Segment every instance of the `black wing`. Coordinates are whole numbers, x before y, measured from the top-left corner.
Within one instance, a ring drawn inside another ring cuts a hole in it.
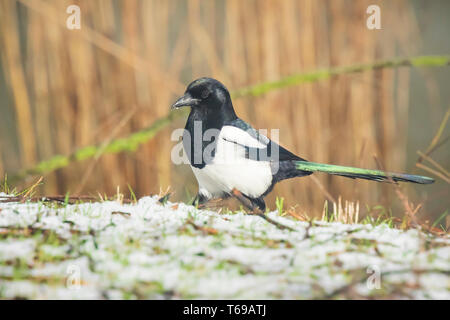
[[[244,121],[240,119],[236,119],[231,122],[226,124],[227,125],[235,127],[247,133],[255,141],[249,141],[249,139],[243,139],[235,137],[224,136],[224,140],[237,144],[245,148],[247,158],[259,161],[272,161],[277,162],[294,160],[295,161],[307,161],[300,157],[299,157],[260,133]]]

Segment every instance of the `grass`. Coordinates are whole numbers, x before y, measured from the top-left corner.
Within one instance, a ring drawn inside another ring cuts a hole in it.
[[[423,238],[425,251],[414,245],[416,241],[406,241],[411,233],[393,233],[388,225],[383,229],[384,241],[368,237],[375,229],[370,225],[360,225],[356,228],[323,221],[297,222],[294,231],[280,230],[256,216],[246,216],[253,222],[244,224],[242,213],[224,214],[210,214],[192,207],[185,210],[173,209],[175,205],[158,201],[159,195],[152,200],[145,199],[129,204],[126,209],[116,200],[113,209],[109,205],[104,210],[124,210],[132,212],[129,218],[111,213],[101,216],[94,216],[86,204],[69,205],[65,208],[52,208],[44,220],[52,216],[63,222],[70,219],[66,233],[57,227],[45,227],[36,222],[24,227],[0,226],[0,246],[12,241],[32,240],[36,249],[18,254],[15,258],[5,260],[0,254],[0,296],[14,291],[15,282],[20,287],[18,280],[42,287],[37,292],[46,292],[52,296],[51,287],[63,290],[68,276],[51,268],[42,273],[49,266],[78,265],[80,258],[86,257],[89,262],[88,269],[82,269],[83,278],[80,291],[70,291],[73,295],[100,292],[96,297],[108,298],[118,294],[124,299],[178,298],[226,297],[231,293],[234,297],[297,298],[410,298],[421,292],[433,299],[436,289],[422,280],[413,286],[405,285],[397,274],[415,275],[419,280],[424,275],[436,277],[449,275],[446,271],[432,266],[441,264],[444,258],[437,250],[446,246],[445,238],[428,235]],[[382,290],[360,291],[357,287],[368,279],[367,266],[375,259],[381,265]],[[389,217],[390,211],[382,207],[369,208],[372,213]],[[92,228],[83,231],[81,217],[88,217],[93,221]],[[305,291],[286,290],[283,283],[310,288]],[[2,274],[5,266],[13,266],[12,277]],[[423,258],[427,261],[421,263],[422,269],[415,269],[413,261]],[[168,228],[159,218],[176,218]],[[151,211],[141,211],[145,202],[154,204]],[[393,275],[388,266],[394,264],[398,266]],[[272,288],[264,289],[267,282],[277,284]],[[279,209],[288,222],[284,208],[280,204]],[[3,215],[8,215],[8,207],[2,206]],[[138,212],[146,212],[144,219],[139,218]],[[373,221],[378,227],[384,219]],[[332,290],[327,283],[337,284]],[[399,237],[401,246],[394,244]],[[19,213],[25,216],[30,210]],[[100,278],[91,278],[91,273]],[[355,265],[360,260],[365,263]]]
[[[284,198],[282,197],[277,197],[275,202],[278,213],[281,216],[283,216],[284,210],[283,211],[284,203]]]
[[[235,291],[235,297],[244,297],[252,291],[259,297],[264,291],[263,287],[255,291],[258,286],[258,279],[272,276],[283,277],[283,269],[287,268],[286,280],[290,283],[315,283],[303,297],[328,298],[408,298],[414,290],[404,287],[406,291],[399,291],[403,284],[400,279],[388,278],[389,273],[383,269],[382,290],[372,290],[366,294],[358,291],[356,286],[368,278],[365,266],[349,269],[345,267],[347,259],[355,259],[360,255],[367,255],[366,260],[375,257],[406,267],[400,272],[407,274],[416,273],[419,278],[424,274],[445,275],[445,271],[438,269],[416,269],[406,266],[411,254],[419,254],[419,249],[404,249],[407,254],[401,259],[392,250],[400,250],[399,246],[393,246],[389,242],[366,238],[367,234],[358,234],[362,230],[374,230],[364,226],[354,229],[332,230],[337,227],[328,222],[318,225],[311,223],[298,224],[295,232],[277,230],[269,231],[270,225],[256,221],[248,226],[239,225],[235,228],[226,228],[221,224],[215,224],[220,215],[212,220],[201,211],[194,208],[189,209],[184,217],[182,212],[170,212],[171,205],[157,201],[158,207],[170,209],[163,216],[173,215],[182,217],[178,229],[163,230],[159,225],[152,225],[151,220],[142,220],[147,225],[141,231],[124,229],[123,234],[116,234],[112,242],[107,241],[110,228],[116,228],[131,219],[136,219],[133,213],[130,218],[121,218],[122,223],[110,223],[103,227],[80,232],[77,215],[87,215],[97,219],[88,212],[70,213],[74,222],[69,224],[72,235],[61,237],[60,233],[35,227],[1,229],[0,245],[5,239],[34,239],[36,247],[32,261],[24,256],[13,260],[0,260],[0,279],[11,289],[11,284],[19,280],[57,288],[64,286],[66,278],[60,274],[30,276],[30,269],[38,270],[48,265],[63,264],[84,256],[89,257],[91,267],[82,274],[96,273],[101,277],[101,289],[104,298],[109,298],[114,290],[125,299],[166,298],[200,298],[190,279],[195,279],[195,284],[204,281],[214,274],[226,274],[229,286],[238,278],[247,289]],[[160,271],[157,260],[150,262],[133,258],[133,253],[153,259],[159,257],[168,264],[166,272],[178,268],[183,277],[178,279],[179,286],[168,285]],[[318,256],[305,256],[298,260],[294,256],[285,258],[281,255],[260,264],[250,256],[263,257],[276,251],[289,252],[316,252],[319,246],[326,252],[322,260]],[[443,260],[434,250],[446,244],[434,242],[434,237],[428,236],[426,254],[428,264],[438,263]],[[221,251],[232,248],[242,250],[245,255],[217,256]],[[267,271],[261,267],[276,266],[279,259],[286,259],[287,267]],[[13,266],[14,272],[11,278],[1,275],[2,268],[5,264]],[[286,297],[280,284],[277,289],[272,289],[270,297],[275,298]],[[389,211],[382,207],[371,208],[373,214],[390,215]],[[125,272],[113,270],[141,270],[136,277],[124,277]],[[168,246],[177,238],[186,247],[182,250]],[[338,289],[326,290],[323,284],[331,281],[339,285]],[[61,254],[51,248],[61,248],[69,244],[71,252]],[[242,215],[235,212],[227,217],[237,223]],[[164,236],[159,238],[143,230],[159,230]],[[310,236],[299,239],[296,233],[302,231],[311,232]],[[59,217],[63,212],[61,208],[54,208],[52,216]],[[105,263],[111,258],[115,266],[105,270]],[[424,290],[424,294],[431,294],[427,289],[423,282],[416,290]],[[95,290],[89,280],[85,280],[83,286]],[[256,280],[251,286],[244,285],[249,277]],[[215,293],[227,286],[214,284]],[[132,203],[128,210],[140,204]],[[300,294],[289,298],[302,298]],[[383,233],[389,233],[389,226]],[[400,234],[393,237],[404,237]],[[382,223],[380,218],[376,223]]]
[[[359,223],[359,202],[353,203],[355,202],[346,201],[342,205],[342,197],[338,197],[338,202],[332,202],[333,208],[331,212],[329,208],[328,201],[326,200],[323,207],[321,220],[327,222],[331,222],[354,223]]]
[[[128,184],[128,188],[130,193],[131,198],[133,202],[137,202],[137,199],[135,194],[131,186]]]
[[[318,220],[310,217],[304,212],[297,212],[296,206],[286,211],[283,197],[276,197],[275,204],[278,215],[282,217],[288,215],[296,220],[305,221],[339,222],[353,224],[361,223],[375,226],[382,225],[387,225],[388,227],[406,229],[412,226],[412,218],[407,213],[401,219],[393,214],[392,209],[381,205],[370,206],[366,203],[365,207],[366,211],[360,213],[360,202],[343,201],[340,195],[337,202],[332,202],[332,209],[330,209],[328,199],[324,203],[321,218]],[[37,198],[33,198],[34,194],[33,190],[40,184],[42,179],[38,179],[34,184],[20,191],[10,186],[6,175],[4,181],[0,183],[0,192],[12,195],[22,202],[29,201],[36,201],[40,204],[50,208],[63,208],[70,204],[80,204],[84,203],[83,197],[71,197],[68,191],[64,197],[59,197],[56,201],[51,198],[44,200]],[[126,198],[117,185],[117,193],[113,196],[98,193],[98,198],[93,198],[89,201],[117,201],[120,203],[137,203],[137,198],[132,188],[128,183],[129,198]],[[449,214],[447,209],[430,225],[423,221],[419,224],[423,229],[428,231],[447,234],[449,228],[443,223]],[[225,206],[221,206],[219,202],[213,206],[222,214],[237,214],[240,212],[245,211],[242,204],[237,211]],[[168,202],[172,194],[169,187],[166,191],[160,190],[159,197],[159,201],[163,206]],[[199,209],[198,203],[194,203],[194,208]],[[267,207],[266,214],[270,211]]]
[[[439,226],[444,232],[448,232],[448,230],[449,226],[447,226],[441,223],[449,216],[449,213],[447,209],[440,217],[435,220],[431,227],[434,228],[438,226],[439,224]]]

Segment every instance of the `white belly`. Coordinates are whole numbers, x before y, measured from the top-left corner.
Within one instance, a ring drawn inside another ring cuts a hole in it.
[[[209,164],[201,169],[191,167],[197,179],[199,186],[199,193],[209,198],[221,197],[231,192],[234,188],[246,195],[253,198],[259,197],[268,189],[272,182],[272,176],[270,168],[267,162],[261,162],[248,160],[248,163],[242,164]]]
[[[272,174],[269,161],[257,161],[245,158],[245,149],[240,145],[223,140],[220,135],[213,160],[201,169],[191,167],[197,179],[199,186],[199,193],[208,198],[221,197],[231,192],[234,188],[246,195],[253,198],[260,197],[270,186],[272,182]]]

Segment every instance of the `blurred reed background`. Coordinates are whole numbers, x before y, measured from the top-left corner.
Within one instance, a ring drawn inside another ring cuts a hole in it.
[[[219,79],[231,90],[301,72],[419,54],[449,54],[447,14],[450,6],[448,1],[416,1],[272,0],[184,1],[90,0],[82,1],[0,0],[0,41],[1,54],[0,77],[0,175],[10,174],[58,154],[68,154],[81,147],[104,142],[144,128],[168,112],[169,106],[191,80],[204,75]],[[234,104],[238,114],[258,128],[279,128],[281,144],[303,157],[318,162],[376,168],[375,156],[387,170],[429,174],[415,167],[417,149],[425,150],[431,141],[449,105],[448,83],[450,79],[448,69],[424,70],[402,68],[380,70],[336,77],[332,79],[276,91],[254,98],[249,97],[235,100]],[[170,162],[171,147],[170,134],[174,128],[183,127],[185,119],[179,119],[134,153],[108,154],[68,166],[44,177],[44,184],[39,187],[39,194],[80,194],[115,193],[118,185],[125,192],[129,183],[138,197],[157,192],[170,186],[176,193],[172,199],[185,200],[196,192],[196,182],[188,166],[175,166]],[[332,197],[361,202],[361,207],[380,205],[402,208],[392,186],[323,175],[316,176]],[[280,183],[268,198],[269,207],[274,208],[274,197],[283,196],[288,206],[298,205],[297,210],[313,215],[321,214],[325,195],[310,177]],[[410,200],[417,204],[422,203],[421,216],[438,217],[449,207],[449,185],[438,178],[434,186],[401,185]],[[380,4],[383,29],[373,31],[366,29],[367,7],[372,3]],[[67,16],[66,9],[72,3],[81,7],[82,30],[69,30],[65,27]],[[449,164],[448,144],[433,153],[433,158],[444,166]],[[37,178],[29,178],[22,183],[27,186]]]

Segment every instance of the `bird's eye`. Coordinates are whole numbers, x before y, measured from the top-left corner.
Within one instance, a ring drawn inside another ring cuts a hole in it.
[[[209,96],[210,92],[210,91],[206,89],[202,91],[201,96],[202,99],[205,99]]]

